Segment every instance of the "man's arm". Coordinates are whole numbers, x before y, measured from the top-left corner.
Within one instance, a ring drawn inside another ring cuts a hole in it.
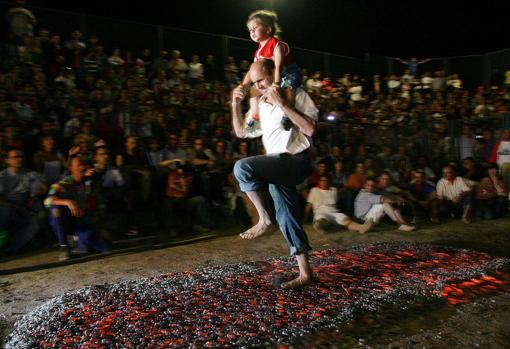
[[[232,124],[234,131],[235,135],[240,138],[245,138],[244,127],[244,119],[241,108],[241,104],[244,99],[246,95],[245,89],[240,86],[233,89],[232,96],[231,106],[232,114]]]
[[[277,87],[271,86],[267,90],[264,94],[264,98],[266,98],[268,102],[281,108],[287,117],[298,127],[301,132],[310,137],[314,134],[316,126],[316,121],[309,116],[299,111],[294,107],[290,105],[286,99],[282,97]]]
[[[436,195],[439,200],[443,200],[444,194],[444,181],[440,179],[436,186]]]

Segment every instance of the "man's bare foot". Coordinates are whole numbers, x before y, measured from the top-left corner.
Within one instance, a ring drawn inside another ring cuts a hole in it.
[[[372,218],[368,218],[361,226],[359,230],[357,231],[362,234],[363,234],[367,232],[374,226],[374,222]]]
[[[415,230],[415,227],[410,225],[404,224],[402,224],[398,229],[402,231],[406,231],[407,232]]]
[[[267,224],[262,222],[259,222],[258,224],[249,229],[243,233],[239,234],[242,239],[253,239],[258,237],[268,232],[273,230],[275,226],[271,223]]]
[[[286,289],[295,289],[303,287],[312,283],[313,280],[312,277],[302,277],[300,276],[292,280],[285,282],[281,284],[281,288]]]
[[[471,224],[471,222],[470,218],[467,217],[463,217],[462,220],[463,223],[467,224]]]

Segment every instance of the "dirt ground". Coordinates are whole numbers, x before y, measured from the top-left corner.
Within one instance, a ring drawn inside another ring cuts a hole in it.
[[[158,275],[163,273],[183,271],[201,266],[217,266],[276,257],[289,254],[286,244],[280,233],[276,232],[252,241],[241,240],[235,233],[238,228],[231,228],[216,233],[214,237],[195,243],[159,249],[125,253],[75,264],[9,275],[0,275],[0,347],[17,319],[54,296],[89,285],[95,285]],[[383,332],[370,334],[370,341],[362,336],[351,336],[337,347],[383,348],[510,348],[510,294],[500,294],[477,299],[469,304],[457,307],[440,317],[425,313],[425,318],[413,325],[413,330],[390,334]],[[500,256],[510,257],[510,218],[491,221],[480,221],[467,225],[457,221],[439,225],[422,223],[415,232],[407,233],[400,232],[389,225],[378,227],[372,232],[362,235],[344,231],[327,234],[319,234],[310,226],[305,226],[313,248],[317,250],[333,247],[392,241],[413,241],[473,249]],[[0,263],[0,271],[55,260],[56,253],[52,251]]]

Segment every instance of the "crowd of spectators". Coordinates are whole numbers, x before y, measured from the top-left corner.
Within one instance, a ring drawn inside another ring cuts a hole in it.
[[[67,258],[76,244],[77,252],[109,250],[113,234],[103,228],[112,214],[124,214],[126,225],[123,233],[135,236],[143,232],[144,220],[136,216],[140,212],[150,212],[162,232],[170,237],[191,231],[206,232],[220,222],[210,212],[234,215],[238,219],[256,221],[255,212],[239,190],[231,173],[235,160],[264,152],[260,140],[237,140],[232,134],[228,104],[230,90],[238,84],[249,68],[249,61],[230,57],[225,65],[218,64],[213,54],[202,57],[190,51],[186,57],[179,50],[152,52],[149,48],[136,53],[119,47],[103,47],[100,35],[83,36],[79,29],[69,33],[55,33],[38,26],[35,16],[18,1],[18,6],[8,12],[10,30],[8,39],[0,45],[0,153],[2,170],[0,174],[0,245],[3,252],[14,252],[33,240],[40,244],[58,244]],[[456,214],[467,224],[474,217],[493,219],[507,213],[510,178],[510,130],[504,128],[504,118],[508,111],[510,92],[504,87],[465,89],[458,74],[446,75],[444,71],[428,72],[425,60],[418,68],[412,66],[402,75],[364,77],[347,73],[337,78],[304,69],[304,87],[322,112],[315,140],[316,172],[300,186],[305,208],[309,191],[326,179],[335,192],[337,209],[360,222],[371,218],[376,223],[386,215],[409,231],[423,215],[437,223]],[[377,214],[366,215],[374,203],[382,205]]]

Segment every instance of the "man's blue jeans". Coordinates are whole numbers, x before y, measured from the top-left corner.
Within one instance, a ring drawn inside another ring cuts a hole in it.
[[[313,165],[309,157],[308,150],[301,153],[293,155],[285,153],[283,154],[273,154],[250,157],[238,160],[234,166],[234,174],[239,183],[242,192],[263,190],[269,185],[269,190],[274,202],[276,213],[276,218],[280,228],[289,246],[291,255],[299,254],[311,250],[307,236],[300,222],[301,211],[299,207],[296,186],[307,178],[312,173]]]
[[[63,206],[53,206],[48,209],[48,217],[50,225],[61,247],[68,246],[67,237],[69,235],[77,237],[77,246],[78,250],[85,252],[90,250],[104,252],[111,250],[111,245],[109,241],[105,241],[100,238],[100,235],[95,226],[88,226],[79,224],[77,219],[72,216],[68,208]]]

